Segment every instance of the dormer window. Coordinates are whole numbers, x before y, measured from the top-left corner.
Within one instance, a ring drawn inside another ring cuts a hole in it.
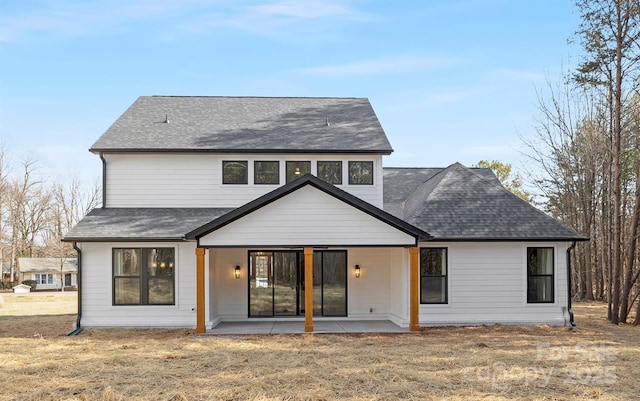
[[[248,184],[248,161],[222,161],[223,169],[223,184]]]

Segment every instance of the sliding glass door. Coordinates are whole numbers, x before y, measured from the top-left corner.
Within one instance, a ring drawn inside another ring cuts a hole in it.
[[[304,314],[304,261],[302,251],[249,251],[249,317],[289,316],[299,316]],[[346,251],[314,251],[313,283],[313,313],[317,316],[346,316],[347,293],[346,288]]]

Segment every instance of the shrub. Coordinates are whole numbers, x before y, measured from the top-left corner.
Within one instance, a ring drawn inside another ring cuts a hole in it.
[[[25,280],[21,282],[23,283],[22,284],[28,285],[30,286],[32,291],[33,291],[36,289],[37,285],[37,281],[33,280]]]

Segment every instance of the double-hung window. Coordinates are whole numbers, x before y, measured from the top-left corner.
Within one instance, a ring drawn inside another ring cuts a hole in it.
[[[527,247],[527,303],[554,303],[554,248],[550,247]]]
[[[175,305],[175,248],[114,248],[113,253],[113,305]]]
[[[45,274],[40,274],[36,273],[35,275],[34,273],[34,280],[38,283],[36,284],[45,285],[50,285],[54,284],[54,276],[53,274],[43,273]]]
[[[444,304],[448,303],[447,278],[447,248],[420,248],[420,302],[424,304]]]

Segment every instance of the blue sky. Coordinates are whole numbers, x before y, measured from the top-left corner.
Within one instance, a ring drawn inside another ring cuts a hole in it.
[[[369,98],[396,152],[385,159],[385,166],[446,166],[457,161],[469,166],[483,159],[504,161],[519,169],[524,162],[520,136],[531,139],[537,110],[536,90],[544,89],[547,79],[558,80],[563,65],[568,66],[575,55],[566,42],[580,22],[571,0],[440,0],[402,1],[326,0],[1,0],[0,11],[0,139],[13,158],[30,157],[38,160],[42,170],[52,178],[75,174],[85,177],[99,177],[101,164],[87,149],[139,95],[347,96]]]

